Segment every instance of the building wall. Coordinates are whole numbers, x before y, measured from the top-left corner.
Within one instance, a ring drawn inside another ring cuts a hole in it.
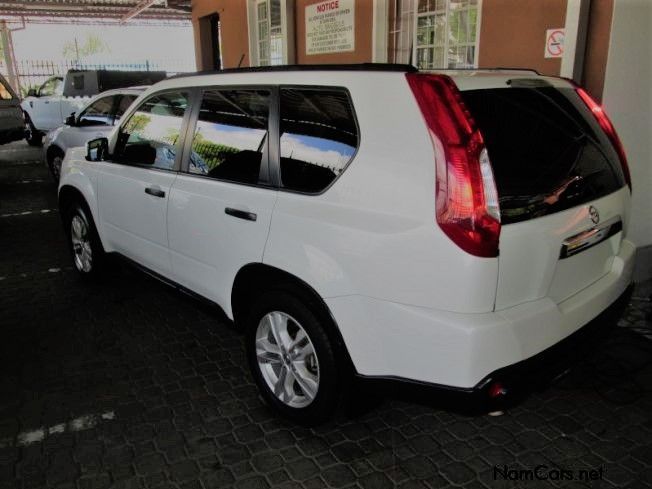
[[[648,0],[616,0],[614,4],[613,17],[603,95],[604,105],[620,136],[627,154],[633,183],[632,217],[629,236],[639,248],[637,259],[637,279],[652,278],[652,75],[652,3]]]
[[[305,26],[305,6],[320,3],[324,0],[296,0],[295,22],[296,42],[296,60],[298,64],[343,63],[351,63],[372,62],[373,1],[374,0],[355,0],[355,30],[354,51],[338,53],[311,55],[306,55]]]
[[[565,23],[567,0],[483,0],[482,5],[478,67],[520,67],[533,68],[544,74],[559,75],[562,58],[544,59],[544,53],[547,29],[564,27]]]
[[[243,53],[244,59],[241,66],[249,66],[249,47],[247,23],[247,8],[245,0],[192,0],[192,19],[195,43],[195,56],[198,70],[207,69],[211,67],[209,63],[210,49],[202,49],[202,40],[206,43],[206,36],[202,35],[199,19],[214,13],[218,13],[220,17],[222,44],[222,60],[223,68],[232,68],[237,67]]]

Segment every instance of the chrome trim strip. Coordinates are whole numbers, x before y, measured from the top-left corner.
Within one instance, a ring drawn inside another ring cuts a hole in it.
[[[622,230],[622,222],[618,216],[608,222],[603,224],[599,227],[595,227],[577,234],[566,239],[562,243],[559,258],[564,259],[574,255],[594,246],[608,239]]]

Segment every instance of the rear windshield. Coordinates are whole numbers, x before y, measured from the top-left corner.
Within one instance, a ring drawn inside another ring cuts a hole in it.
[[[625,183],[617,153],[589,110],[572,88],[554,88],[550,86],[520,86],[514,82],[509,88],[463,91],[463,98],[482,131],[492,165],[500,201],[501,221],[506,224],[527,220],[564,210],[609,194],[621,188]]]

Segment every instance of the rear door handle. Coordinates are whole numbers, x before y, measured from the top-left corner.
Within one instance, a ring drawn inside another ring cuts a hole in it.
[[[165,191],[161,190],[160,188],[154,187],[149,187],[145,188],[145,193],[156,197],[163,198],[165,197]]]
[[[242,219],[252,221],[257,221],[257,214],[248,211],[227,207],[225,208],[225,213],[231,216]]]

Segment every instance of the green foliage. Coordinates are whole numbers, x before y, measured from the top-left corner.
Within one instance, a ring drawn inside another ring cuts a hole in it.
[[[238,153],[240,150],[234,147],[224,145],[207,141],[201,134],[197,133],[193,140],[193,151],[199,155],[209,168],[209,171],[219,165],[224,161],[227,154]]]
[[[129,120],[125,128],[126,132],[130,134],[134,132],[141,132],[151,121],[151,117],[141,113],[135,113]]]
[[[90,33],[82,43],[76,39],[65,43],[63,49],[63,54],[64,58],[77,60],[81,58],[101,53],[109,53],[110,49],[107,43],[99,37]]]

